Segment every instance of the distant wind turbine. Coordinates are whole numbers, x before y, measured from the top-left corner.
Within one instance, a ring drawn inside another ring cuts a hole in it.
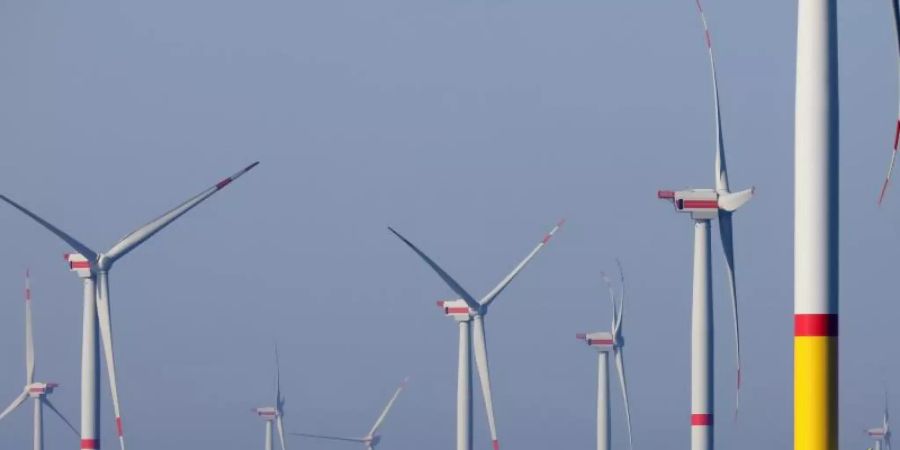
[[[381,441],[381,435],[379,432],[384,421],[399,395],[405,387],[409,379],[407,377],[403,382],[396,390],[393,395],[384,408],[372,427],[366,435],[362,437],[348,437],[325,435],[305,433],[291,433],[289,434],[310,438],[341,441],[358,443],[364,445],[367,450],[374,450]]]
[[[458,323],[459,332],[457,403],[457,450],[472,450],[472,402],[470,354],[474,344],[475,360],[478,372],[493,448],[499,450],[500,446],[495,423],[487,354],[484,320],[491,304],[516,276],[549,241],[565,222],[561,220],[516,267],[478,302],[463,287],[418,248],[392,228],[388,229],[399,238],[436,272],[447,285],[462,298],[448,301],[439,301],[438,305],[448,317],[452,318]]]
[[[618,298],[611,282],[607,275],[603,272],[602,277],[608,289],[613,309],[613,317],[610,332],[579,333],[576,337],[598,352],[598,388],[597,411],[597,450],[610,450],[611,446],[610,406],[609,387],[609,353],[613,352],[624,404],[628,436],[629,448],[633,448],[632,437],[632,430],[625,372],[624,357],[624,349],[625,341],[622,333],[625,293],[625,280],[621,265],[617,259],[620,277],[621,293]]]
[[[47,397],[59,385],[55,383],[35,382],[35,353],[33,337],[32,316],[32,301],[30,281],[30,272],[26,271],[25,297],[26,367],[26,384],[23,391],[0,415],[1,420],[24,403],[27,398],[34,398],[34,421],[33,450],[44,450],[43,415],[43,405],[47,407],[61,418],[64,423],[78,436],[79,432],[71,423],[50,401]]]
[[[275,364],[276,368],[275,385],[275,405],[255,408],[252,410],[265,421],[265,450],[273,450],[273,423],[276,424],[282,450],[286,450],[285,434],[283,421],[285,400],[280,388],[280,366],[277,347],[275,349]]]
[[[881,427],[868,429],[866,432],[871,438],[875,440],[875,450],[891,450],[891,431],[889,425],[889,413],[887,393],[885,393],[885,399],[883,415],[883,421]]]
[[[123,425],[120,411],[112,337],[112,324],[110,315],[109,272],[117,261],[177,219],[256,166],[257,161],[231,176],[226,178],[141,227],[126,235],[105,252],[97,252],[5,195],[0,195],[0,199],[25,214],[61,239],[78,252],[64,255],[71,269],[83,280],[83,319],[81,401],[81,450],[100,449],[100,443],[98,431],[99,413],[99,379],[98,326],[104,349],[104,353],[115,417],[117,433],[121,449],[125,450]]]

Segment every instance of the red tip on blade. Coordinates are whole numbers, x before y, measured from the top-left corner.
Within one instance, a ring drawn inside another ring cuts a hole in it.
[[[493,440],[493,450],[499,450],[500,448],[499,441],[497,440]]]
[[[229,184],[233,181],[231,177],[224,179],[218,183],[216,185],[216,189],[219,190],[223,188]]]
[[[121,437],[123,436],[123,427],[121,417],[116,417],[116,424],[118,436]]]
[[[702,14],[703,10],[700,0],[695,0],[699,11],[700,11]]]
[[[675,192],[671,190],[659,190],[657,193],[657,197],[660,199],[674,199],[675,196]]]
[[[898,150],[898,144],[900,144],[900,119],[898,119],[895,133],[894,150]]]

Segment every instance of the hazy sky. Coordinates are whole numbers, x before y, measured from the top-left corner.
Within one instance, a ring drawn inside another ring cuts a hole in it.
[[[385,424],[383,450],[452,449],[455,424],[456,326],[434,306],[452,292],[385,227],[394,225],[478,296],[493,286],[561,216],[569,223],[496,302],[487,321],[498,428],[505,448],[529,450],[594,446],[595,357],[573,334],[607,328],[612,314],[598,274],[621,256],[630,282],[625,327],[636,448],[684,448],[689,440],[689,327],[692,233],[690,220],[656,198],[657,188],[712,187],[714,143],[710,81],[700,22],[693,1],[355,0],[36,1],[0,0],[0,189],[100,250],[137,226],[256,159],[261,166],[123,259],[112,273],[113,316],[123,414],[130,448],[243,450],[262,447],[263,423],[249,408],[272,404],[272,343],[280,343],[288,430],[363,435],[401,378],[414,377]],[[717,234],[713,243],[716,315],[717,441],[723,449],[789,448],[792,444],[793,110],[796,3],[772,0],[741,2],[706,1],[717,50],[731,187],[757,186],[757,197],[735,218],[738,283],[744,332],[745,380],[740,421],[732,423],[734,381],[731,315]],[[893,301],[900,234],[900,186],[894,186],[881,210],[875,202],[890,153],[896,112],[897,52],[888,0],[840,1],[841,86],[841,448],[869,445],[861,429],[879,423],[883,381],[900,396],[900,364],[895,357],[900,307]],[[81,285],[60,256],[68,247],[11,208],[1,207],[0,281],[0,404],[13,400],[24,384],[22,279],[25,266],[32,267],[38,379],[62,383],[52,401],[78,421],[81,308]],[[0,446],[26,449],[32,436],[30,406],[0,422]],[[46,417],[48,448],[75,448],[71,435],[58,420]],[[475,449],[490,446],[479,393],[475,394]],[[114,429],[105,378],[102,431],[106,449],[114,448]],[[620,398],[614,394],[614,444],[625,443]],[[344,449],[349,445],[289,439],[292,449]]]

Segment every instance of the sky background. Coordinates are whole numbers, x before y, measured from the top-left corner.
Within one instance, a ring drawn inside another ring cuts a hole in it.
[[[273,342],[280,345],[288,431],[364,435],[400,379],[414,377],[384,426],[383,450],[452,449],[455,429],[456,327],[433,304],[453,293],[385,227],[396,226],[478,297],[487,291],[563,216],[569,223],[495,303],[487,322],[497,420],[503,448],[530,450],[594,446],[596,355],[574,339],[575,332],[607,329],[612,314],[599,274],[622,258],[630,289],[624,326],[636,448],[685,448],[689,441],[689,331],[692,235],[690,220],[656,198],[657,188],[713,187],[714,127],[710,81],[701,25],[692,0],[634,2],[502,0],[111,1],[5,0],[0,2],[0,189],[98,250],[255,159],[259,167],[121,260],[110,277],[123,418],[130,448],[243,450],[262,447],[263,423],[249,409],[273,403]],[[730,449],[788,448],[792,445],[793,111],[796,1],[705,2],[717,49],[727,154],[732,188],[757,187],[757,196],[734,219],[745,371],[740,420],[732,423],[734,379],[731,312],[718,235],[713,233],[717,444]],[[880,424],[883,382],[900,396],[899,305],[893,301],[900,234],[900,190],[895,186],[880,210],[875,203],[889,158],[897,106],[897,50],[888,0],[839,1],[841,117],[841,448],[866,448],[865,427]],[[78,423],[81,306],[80,283],[60,256],[70,248],[15,210],[0,207],[0,402],[12,401],[24,384],[22,273],[32,267],[38,379],[62,383],[51,400]],[[0,422],[2,448],[28,448],[31,437],[30,405]],[[46,417],[47,448],[75,448],[75,438],[56,418]],[[105,376],[101,432],[108,450],[116,444]],[[490,446],[476,381],[475,449]],[[625,444],[621,399],[613,392],[614,446]],[[288,438],[292,449],[344,449],[350,445]]]

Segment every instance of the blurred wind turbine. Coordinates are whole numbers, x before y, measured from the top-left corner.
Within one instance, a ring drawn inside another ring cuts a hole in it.
[[[494,417],[486,343],[484,320],[491,304],[516,276],[549,241],[565,221],[560,221],[516,267],[478,302],[466,290],[432,260],[414,245],[391,227],[389,229],[427,263],[461,299],[446,301],[439,301],[438,305],[448,317],[452,318],[459,324],[458,378],[457,393],[457,450],[472,450],[472,427],[470,351],[474,345],[475,360],[480,382],[493,448],[499,450],[499,442]]]
[[[898,111],[898,117],[896,125],[893,149],[888,171],[879,196],[878,202],[879,206],[882,202],[887,190],[895,164],[898,151],[898,144],[900,144],[900,111]],[[898,41],[898,51],[900,51],[900,2],[897,0],[891,0],[892,4],[894,24],[895,24],[895,34]]]
[[[891,450],[891,432],[889,426],[889,414],[887,393],[885,393],[885,402],[883,416],[883,422],[881,427],[868,429],[866,432],[869,436],[875,440],[875,450]]]
[[[282,450],[286,450],[286,446],[283,420],[284,412],[285,398],[281,392],[280,383],[280,366],[277,347],[276,345],[275,352],[276,374],[275,380],[276,396],[275,406],[270,406],[254,408],[253,410],[257,415],[265,420],[265,450],[273,450],[273,422],[277,424],[277,428]]]
[[[26,384],[23,391],[0,415],[0,420],[23,404],[29,397],[34,399],[34,413],[33,450],[43,450],[43,405],[47,407],[61,418],[66,425],[78,436],[79,432],[46,397],[59,385],[55,383],[34,382],[35,370],[35,357],[32,321],[32,302],[30,282],[30,272],[26,270],[26,281],[24,294],[25,298],[26,364]]]
[[[622,332],[624,310],[625,288],[624,274],[621,265],[617,259],[620,277],[621,289],[621,295],[617,298],[613,285],[607,275],[603,272],[602,277],[608,289],[613,309],[613,318],[610,332],[577,333],[576,338],[584,341],[598,352],[599,361],[598,374],[597,430],[597,450],[609,450],[611,446],[609,382],[609,352],[613,351],[624,403],[629,443],[629,448],[633,448],[631,423],[624,363],[624,346],[625,342]]]
[[[81,450],[99,449],[100,444],[98,432],[99,412],[99,359],[97,341],[98,324],[103,346],[116,423],[116,427],[121,449],[125,449],[124,436],[117,389],[116,369],[113,349],[109,291],[109,272],[117,261],[177,219],[257,165],[257,161],[238,172],[222,180],[178,206],[125,236],[105,252],[97,252],[39,216],[4,195],[0,195],[0,199],[22,212],[64,241],[78,252],[64,255],[70,267],[83,281],[84,308],[83,313],[81,411]]]
[[[363,444],[367,450],[374,450],[381,441],[380,429],[388,413],[401,392],[405,387],[409,379],[408,377],[396,390],[368,433],[362,437],[347,437],[324,435],[304,433],[291,433],[289,434],[311,438],[351,442]]]
[[[732,193],[729,186],[726,164],[715,62],[709,29],[701,4],[698,0],[696,4],[703,22],[711,69],[715,110],[716,153],[715,160],[715,189],[691,189],[679,191],[658,191],[658,197],[672,202],[678,212],[689,213],[694,221],[694,267],[692,321],[692,407],[691,422],[692,450],[709,450],[713,448],[713,329],[710,252],[710,222],[717,218],[730,283],[734,323],[737,369],[737,392],[735,410],[738,411],[741,376],[740,342],[735,274],[732,214],[753,197],[754,189]]]

